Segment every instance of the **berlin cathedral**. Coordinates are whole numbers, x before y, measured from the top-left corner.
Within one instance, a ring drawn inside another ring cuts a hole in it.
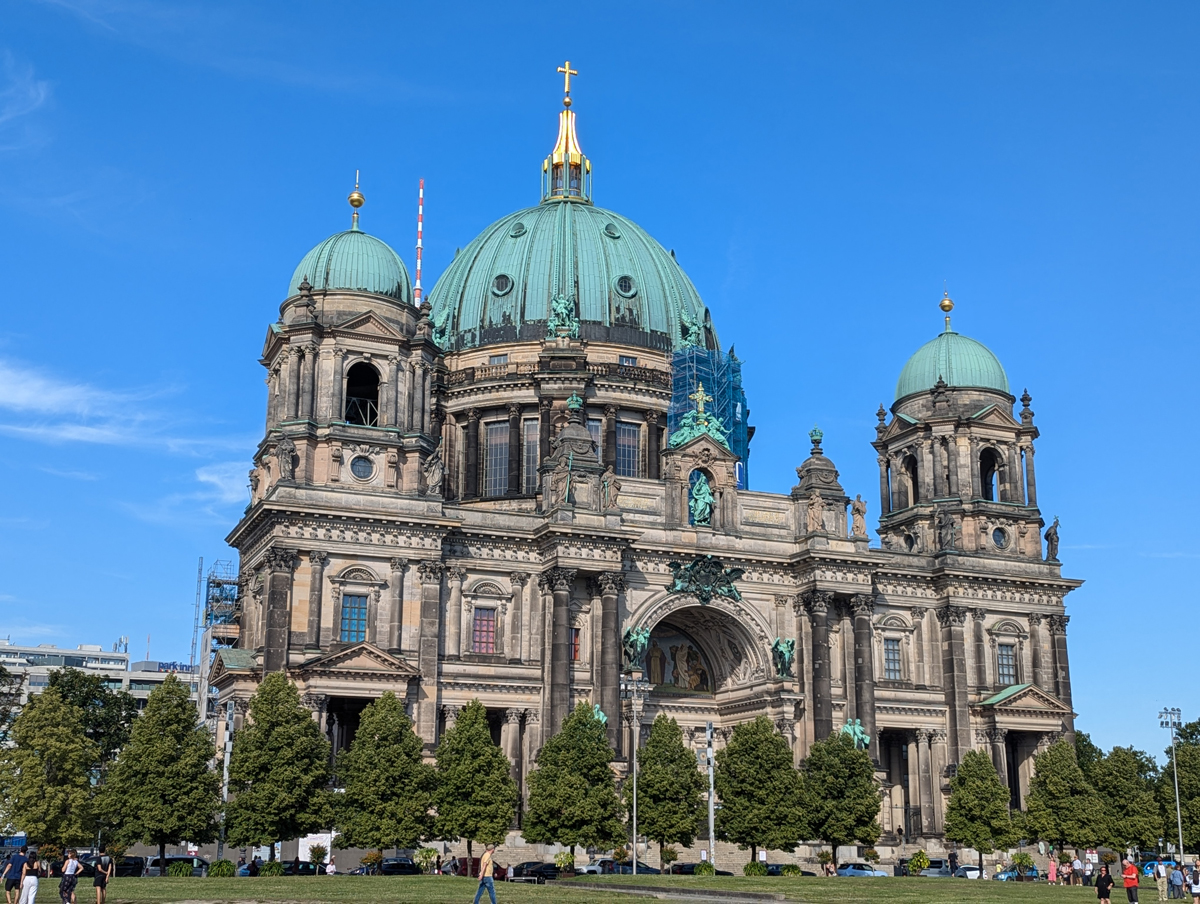
[[[208,679],[239,724],[263,674],[285,669],[337,751],[350,743],[363,707],[388,690],[402,699],[430,754],[463,705],[479,698],[523,794],[539,748],[580,701],[600,707],[620,769],[659,713],[675,718],[698,751],[711,721],[719,748],[736,724],[766,715],[788,741],[799,765],[812,743],[849,727],[869,748],[882,789],[880,847],[911,841],[938,846],[955,765],[970,748],[989,753],[1017,808],[1023,805],[1037,752],[1074,731],[1064,597],[1082,582],[1061,576],[1056,522],[1047,529],[1037,504],[1034,414],[1028,392],[1015,399],[1004,368],[987,346],[952,330],[948,296],[934,337],[901,363],[893,400],[868,438],[879,465],[879,546],[870,545],[863,494],[847,495],[816,431],[790,494],[749,490],[749,412],[736,356],[722,351],[709,310],[674,256],[630,219],[593,203],[591,162],[581,149],[569,94],[570,64],[556,141],[542,164],[540,203],[499,218],[460,250],[425,298],[410,274],[393,248],[359,227],[359,190],[351,194],[352,226],[315,245],[297,265],[261,352],[267,387],[265,430],[252,459],[252,501],[227,539],[240,555],[238,602]],[[621,684],[632,673],[649,686],[637,721]]]

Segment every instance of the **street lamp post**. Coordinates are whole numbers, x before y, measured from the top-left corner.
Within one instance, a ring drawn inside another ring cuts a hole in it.
[[[1170,730],[1175,798],[1177,815],[1177,823],[1179,847],[1178,851],[1179,863],[1183,863],[1184,851],[1181,814],[1176,753],[1176,737],[1177,731],[1181,725],[1181,710],[1177,708],[1165,708],[1159,713],[1160,727]]]
[[[632,748],[633,772],[633,790],[632,823],[633,838],[632,851],[633,860],[632,865],[633,874],[637,875],[638,841],[638,754],[641,718],[645,698],[649,690],[649,683],[643,676],[642,670],[633,668],[621,682],[621,696],[630,702],[633,719],[633,732],[634,738]]]

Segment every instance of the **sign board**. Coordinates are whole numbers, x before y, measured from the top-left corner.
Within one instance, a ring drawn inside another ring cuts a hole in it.
[[[760,862],[766,862],[767,858],[767,854],[765,850],[760,850],[758,853],[758,858]]]
[[[708,851],[705,849],[701,849],[700,853],[700,857],[702,862],[706,862],[708,858]]]

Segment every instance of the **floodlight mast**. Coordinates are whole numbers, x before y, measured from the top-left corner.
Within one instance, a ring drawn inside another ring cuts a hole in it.
[[[1184,852],[1181,813],[1176,752],[1176,734],[1182,723],[1180,708],[1164,708],[1159,715],[1161,727],[1169,730],[1171,735],[1172,765],[1177,816],[1177,824],[1179,847],[1179,863],[1183,860]]]

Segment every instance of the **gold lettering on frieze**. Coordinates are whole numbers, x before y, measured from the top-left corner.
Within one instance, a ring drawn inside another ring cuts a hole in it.
[[[781,511],[754,510],[748,509],[743,512],[742,519],[743,523],[749,523],[773,525],[782,525],[786,523],[787,517],[786,513]]]
[[[655,511],[658,507],[657,500],[648,497],[644,497],[621,494],[618,499],[618,503],[621,508],[633,509],[639,511]]]

